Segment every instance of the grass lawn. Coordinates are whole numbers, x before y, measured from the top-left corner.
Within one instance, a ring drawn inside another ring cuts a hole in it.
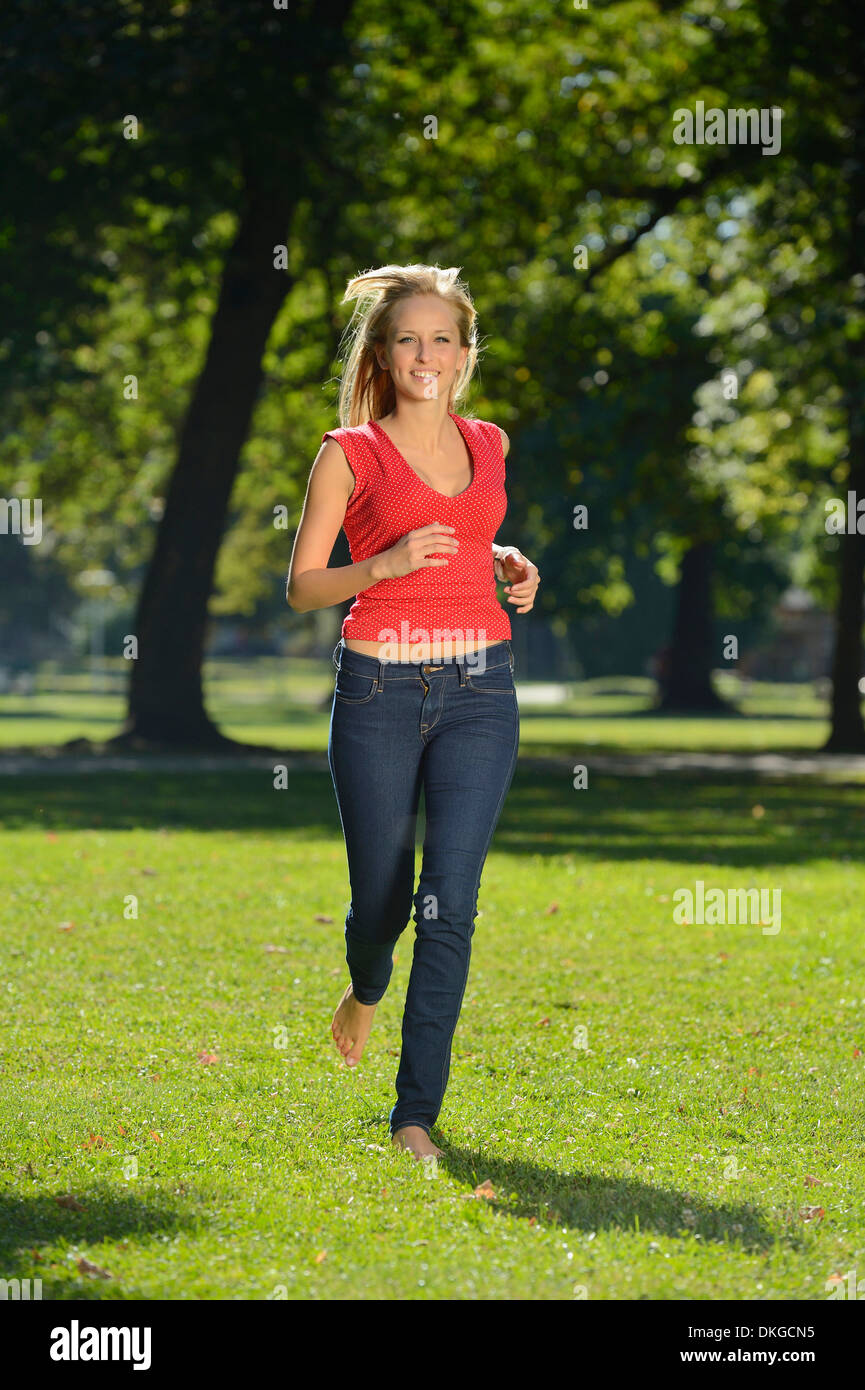
[[[533,682],[523,678],[517,666],[516,681],[522,716],[521,749],[539,755],[573,752],[576,759],[592,752],[650,753],[665,750],[815,752],[821,749],[830,731],[828,702],[809,684],[741,684],[732,673],[718,673],[715,685],[732,710],[725,718],[659,716],[654,710],[654,682],[643,678],[606,678],[568,684],[566,698],[554,706],[533,702]],[[210,660],[205,667],[205,692],[209,711],[224,733],[243,742],[305,750],[325,748],[334,670],[328,661],[298,658],[259,658],[253,661]],[[39,672],[32,695],[0,694],[0,746],[55,745],[77,737],[105,740],[118,731],[124,719],[128,664],[119,659],[106,662],[105,689],[93,691],[88,671],[65,672],[47,665]]]
[[[855,1267],[865,1277],[863,831],[861,789],[820,783],[593,777],[590,790],[519,767],[483,875],[472,963],[443,1111],[432,1137],[447,1153],[435,1169],[391,1149],[387,1133],[414,925],[408,925],[361,1067],[348,1072],[330,1039],[329,1022],[346,980],[342,931],[349,890],[338,813],[327,773],[304,772],[278,793],[265,773],[1,778],[0,977],[5,1019],[0,1042],[0,1277],[41,1278],[45,1299],[827,1299],[827,1281]],[[700,879],[709,887],[782,889],[781,930],[767,935],[759,925],[676,925],[672,894]]]

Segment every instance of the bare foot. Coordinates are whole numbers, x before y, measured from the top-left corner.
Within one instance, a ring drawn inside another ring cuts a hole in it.
[[[376,1004],[364,1005],[354,998],[352,985],[350,981],[336,1010],[331,1026],[331,1032],[338,1050],[344,1058],[348,1067],[354,1067],[360,1059],[371,1030]]]
[[[407,1125],[399,1128],[392,1137],[392,1145],[410,1150],[418,1159],[443,1156],[443,1151],[436,1146],[422,1127],[415,1125]]]

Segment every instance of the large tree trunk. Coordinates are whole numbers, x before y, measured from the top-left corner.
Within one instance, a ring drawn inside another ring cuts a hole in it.
[[[857,513],[852,518],[848,507],[846,532],[841,538],[841,556],[832,675],[832,731],[823,751],[865,754],[865,728],[863,724],[859,683],[862,676],[863,586],[865,582],[865,534],[860,534],[857,527],[865,522]],[[844,383],[847,421],[849,470],[847,489],[853,492],[857,502],[865,497],[865,410],[863,406],[863,379],[865,375],[865,339],[854,335],[848,341],[842,376]],[[847,270],[851,278],[860,270],[862,209],[865,196],[865,132],[861,120],[857,123],[856,160],[849,178],[849,202]]]
[[[832,669],[832,731],[823,751],[865,754],[865,728],[863,724],[859,683],[863,673],[862,655],[863,603],[865,596],[865,534],[858,533],[841,535],[841,560],[836,618],[835,644]],[[860,499],[865,497],[865,462],[862,436],[855,437],[851,426],[850,435],[850,451],[855,460],[849,474],[848,487]],[[848,527],[857,525],[857,517],[848,515]]]
[[[659,674],[659,709],[664,712],[712,712],[727,711],[728,707],[715,692],[711,683],[711,672],[715,662],[713,648],[713,609],[711,582],[713,546],[710,542],[701,542],[692,546],[684,555],[678,588],[674,626],[671,644],[666,653],[664,668]]]
[[[287,273],[273,267],[274,246],[287,242],[291,203],[288,195],[277,196],[272,187],[247,182],[245,206],[235,242],[227,257],[205,365],[196,385],[181,435],[177,465],[172,475],[155,547],[139,600],[134,630],[138,640],[138,655],[132,667],[128,716],[116,742],[214,747],[228,743],[206,714],[203,701],[202,672],[208,606],[217,555],[226,520],[231,491],[262,378],[262,357],[272,326],[292,282]]]

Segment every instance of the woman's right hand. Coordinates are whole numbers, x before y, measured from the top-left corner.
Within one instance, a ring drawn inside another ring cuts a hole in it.
[[[455,528],[445,524],[433,523],[409,532],[393,546],[376,556],[377,579],[398,578],[424,567],[448,565],[451,555],[456,555],[459,543],[453,534]],[[449,552],[448,558],[429,558],[432,553]]]

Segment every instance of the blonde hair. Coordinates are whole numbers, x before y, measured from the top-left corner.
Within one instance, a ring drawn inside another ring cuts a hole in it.
[[[338,400],[339,419],[341,427],[356,427],[389,414],[396,405],[395,389],[389,370],[379,365],[375,350],[386,345],[396,305],[408,297],[421,294],[436,295],[449,305],[457,321],[461,345],[469,348],[463,368],[455,377],[449,393],[448,408],[453,413],[465,396],[478,359],[476,312],[467,287],[460,279],[458,267],[444,268],[419,264],[402,266],[390,264],[363,272],[349,281],[342,302],[358,301],[341,341],[339,355],[344,362]]]

